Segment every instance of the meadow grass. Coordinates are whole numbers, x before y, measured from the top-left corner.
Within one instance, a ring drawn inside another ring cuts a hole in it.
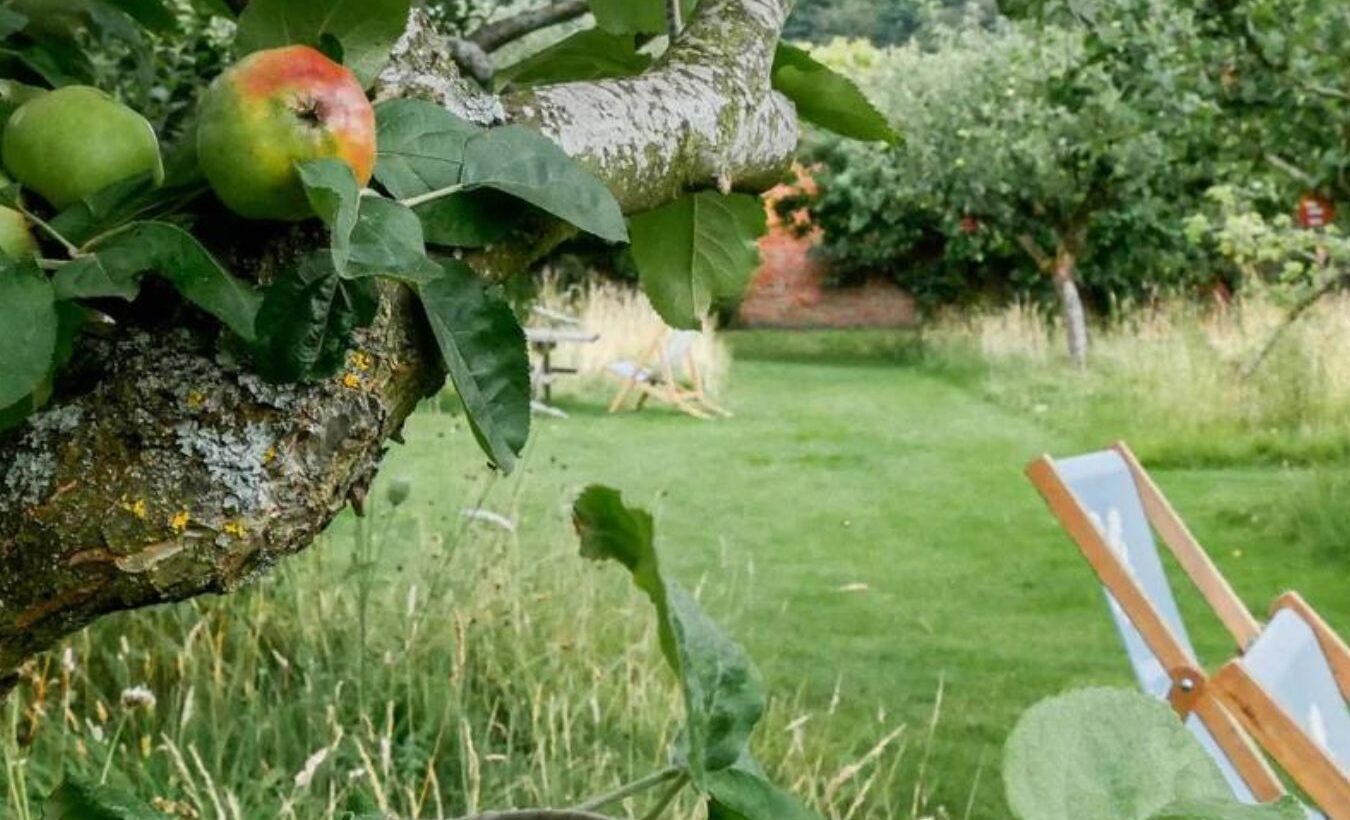
[[[414,417],[377,483],[370,519],[341,518],[312,550],[241,594],[109,618],[38,661],[6,708],[3,816],[25,820],[66,766],[125,786],[181,816],[323,818],[386,808],[410,817],[453,817],[491,806],[568,805],[661,767],[678,726],[679,696],[656,651],[652,614],[621,571],[579,560],[568,504],[586,483],[607,482],[654,511],[665,563],[757,658],[774,698],[754,748],[773,775],[829,818],[1007,818],[999,776],[1001,745],[1018,714],[1037,699],[1085,683],[1131,685],[1127,667],[1091,574],[1021,475],[1021,465],[1040,452],[1071,453],[1128,436],[1136,441],[1175,504],[1256,614],[1285,587],[1299,588],[1343,632],[1350,626],[1339,497],[1348,480],[1328,446],[1314,469],[1273,458],[1248,441],[1257,432],[1235,408],[1206,410],[1215,428],[1237,442],[1216,458],[1202,428],[1166,435],[1187,413],[1181,396],[1150,396],[1168,367],[1142,360],[1162,355],[1147,335],[1098,342],[1110,372],[1074,373],[1056,366],[1057,348],[998,356],[950,327],[945,335],[896,333],[726,334],[735,358],[724,390],[733,418],[705,424],[659,408],[609,417],[603,392],[582,390],[560,399],[571,419],[540,419],[520,471],[506,479],[486,471],[462,417],[430,407]],[[1231,654],[1221,628],[1188,589],[1177,590],[1201,657],[1213,665]],[[1336,441],[1338,419],[1320,410],[1295,427],[1272,427],[1275,442]],[[1206,401],[1219,382],[1177,376],[1165,385]],[[122,708],[122,691],[142,684],[156,695],[154,707]],[[409,500],[394,508],[387,493],[394,485],[411,487]],[[702,810],[686,801],[673,816],[699,818]],[[621,816],[642,817],[645,802],[625,804]],[[1254,399],[1275,408],[1285,399],[1257,392]]]

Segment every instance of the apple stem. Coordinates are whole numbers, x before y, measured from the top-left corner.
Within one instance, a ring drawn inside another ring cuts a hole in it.
[[[468,186],[461,183],[436,190],[414,197],[400,200],[400,203],[406,207],[413,208],[441,199],[466,190]]]
[[[31,222],[63,246],[68,255],[73,259],[81,255],[79,248],[46,222],[27,209],[21,204],[16,202],[13,206]]]

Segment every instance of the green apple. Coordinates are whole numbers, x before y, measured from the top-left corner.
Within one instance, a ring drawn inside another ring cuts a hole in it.
[[[13,260],[25,260],[35,258],[38,253],[38,245],[30,230],[26,217],[18,211],[11,208],[0,206],[0,251]],[[10,185],[11,181],[0,173],[0,189]]]
[[[0,133],[2,133],[4,126],[15,111],[28,102],[47,93],[49,90],[6,79],[0,79]]]
[[[3,159],[5,167],[24,187],[33,191],[61,210],[113,184],[143,174],[151,174],[157,183],[163,180],[164,171],[158,141],[152,126],[143,116],[99,90],[88,86],[69,86],[47,93],[24,104],[10,117],[3,136]]]
[[[318,159],[338,159],[348,164],[362,187],[370,181],[376,161],[376,125],[373,107],[353,74],[315,49],[304,46],[291,46],[252,53],[217,78],[203,98],[198,124],[198,155],[201,169],[222,203],[245,218],[285,221],[301,220],[315,216],[296,172],[296,164]]]

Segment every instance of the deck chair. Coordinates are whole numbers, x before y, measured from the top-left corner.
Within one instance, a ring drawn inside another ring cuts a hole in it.
[[[713,402],[707,395],[701,373],[694,355],[694,346],[700,335],[698,331],[670,331],[658,336],[637,361],[624,360],[611,363],[606,371],[622,381],[622,385],[610,405],[609,412],[614,413],[621,409],[630,395],[636,391],[638,395],[637,409],[641,410],[649,399],[670,405],[687,414],[698,418],[709,419],[717,415],[730,417],[731,413]]]
[[[1304,715],[1325,713],[1345,714],[1345,683],[1350,677],[1350,654],[1328,626],[1296,594],[1286,594],[1276,604],[1276,615],[1264,630],[1246,608],[1128,448],[1122,444],[1104,452],[1057,461],[1044,457],[1031,464],[1028,474],[1102,580],[1113,616],[1143,690],[1168,699],[1220,767],[1237,797],[1245,802],[1267,802],[1281,795],[1284,789],[1241,726],[1245,726],[1313,799],[1336,820],[1350,817],[1350,793],[1343,791],[1346,769],[1329,758],[1328,749],[1306,741],[1309,728],[1299,726],[1286,709],[1275,709],[1275,697],[1293,697],[1296,704],[1313,697],[1321,712],[1293,712]],[[1149,525],[1159,534],[1181,567],[1228,630],[1242,656],[1208,681],[1199,665],[1163,569]],[[1341,724],[1334,718],[1330,731],[1342,732]],[[1293,748],[1285,749],[1270,741],[1277,738]],[[1308,808],[1310,819],[1323,816]],[[1326,682],[1333,678],[1329,697]]]

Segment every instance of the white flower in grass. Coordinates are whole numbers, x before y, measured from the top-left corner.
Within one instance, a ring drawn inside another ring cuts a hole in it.
[[[157,703],[157,699],[153,692],[143,684],[123,690],[120,700],[123,709],[129,711],[143,708],[147,710],[153,710]]]

